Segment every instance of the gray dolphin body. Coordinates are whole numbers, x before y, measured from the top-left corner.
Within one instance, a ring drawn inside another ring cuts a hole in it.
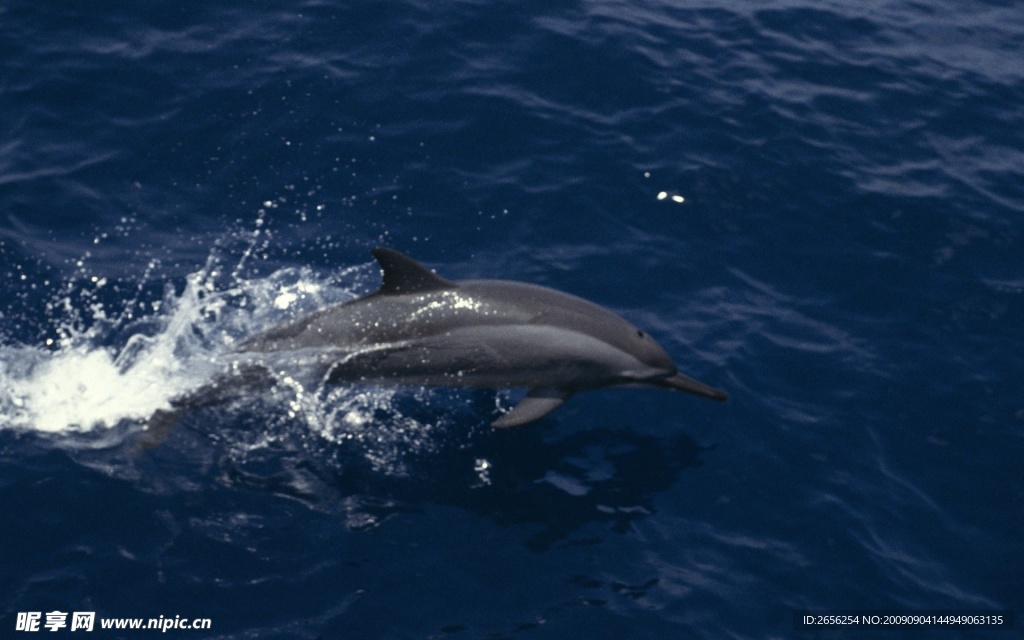
[[[243,340],[234,352],[272,360],[279,358],[304,368],[324,382],[361,382],[384,385],[444,386],[495,388],[525,387],[530,391],[517,405],[492,423],[495,428],[526,424],[549,414],[577,391],[604,387],[641,385],[679,390],[719,400],[727,399],[723,391],[680,374],[671,358],[652,338],[611,311],[580,298],[542,286],[501,280],[448,281],[405,255],[391,249],[377,248],[372,253],[383,269],[383,284],[377,292],[355,300],[334,305]]]

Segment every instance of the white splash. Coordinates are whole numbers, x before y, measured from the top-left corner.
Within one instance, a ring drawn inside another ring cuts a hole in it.
[[[6,426],[16,426],[51,433],[90,429],[100,425],[111,426],[121,420],[142,419],[167,406],[176,384],[168,384],[173,378],[175,364],[155,357],[127,371],[119,369],[112,354],[106,350],[75,347],[48,355],[27,351],[17,355],[39,361],[25,376],[0,375],[6,377],[10,403],[19,410]]]
[[[212,287],[199,273],[188,278],[183,294],[177,297],[170,292],[159,306],[158,315],[138,322],[137,329],[120,345],[103,345],[104,334],[113,332],[120,320],[109,318],[101,305],[93,304],[94,323],[87,331],[64,326],[59,341],[48,340],[48,347],[0,345],[0,409],[0,427],[29,430],[54,434],[112,427],[125,420],[143,420],[159,409],[167,408],[171,399],[200,385],[216,370],[215,353],[219,342],[231,339],[223,332],[210,332],[216,327],[217,307],[223,303],[221,296],[211,295]]]

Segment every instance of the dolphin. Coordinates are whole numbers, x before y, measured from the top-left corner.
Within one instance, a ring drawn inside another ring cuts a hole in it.
[[[384,273],[380,289],[364,297],[326,307],[242,340],[233,350],[237,356],[270,366],[282,365],[303,370],[322,383],[359,383],[393,385],[529,389],[524,399],[491,423],[493,427],[504,428],[527,424],[546,416],[577,392],[605,387],[642,386],[679,390],[722,401],[728,396],[724,391],[679,373],[676,364],[654,339],[610,310],[575,296],[535,284],[498,280],[448,280],[396,250],[378,247],[371,251]]]

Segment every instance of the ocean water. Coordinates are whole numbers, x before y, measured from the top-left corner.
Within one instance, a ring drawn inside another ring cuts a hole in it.
[[[96,612],[96,637],[138,638],[157,631],[100,631],[98,620],[120,618],[209,619],[209,630],[167,630],[167,638],[713,638],[868,637],[865,631],[793,628],[801,610],[1024,610],[1024,242],[1024,13],[1012,2],[668,2],[663,0],[519,2],[82,3],[9,1],[0,7],[0,503],[0,629],[5,637],[76,636],[82,631],[19,631],[19,613]],[[380,244],[405,251],[450,278],[502,278],[550,285],[613,308],[658,339],[686,373],[731,392],[726,404],[655,390],[587,391],[536,424],[497,433],[487,426],[521,391],[276,387],[190,412],[166,435],[147,431],[148,416],[219,374],[219,355],[237,339],[313,309],[375,290],[380,276],[368,250]],[[936,627],[884,631],[885,637],[1009,637],[1014,632]]]

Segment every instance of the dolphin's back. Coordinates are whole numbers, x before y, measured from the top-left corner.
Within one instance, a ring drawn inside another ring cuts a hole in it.
[[[239,344],[235,351],[266,353],[320,349],[350,352],[402,344],[411,340],[422,341],[463,332],[469,327],[508,327],[547,327],[562,332],[568,340],[570,334],[584,335],[621,351],[642,351],[651,364],[670,367],[671,360],[657,344],[634,326],[607,309],[578,297],[539,285],[501,280],[468,280],[430,291],[396,294],[379,291],[369,296],[323,309],[251,337]]]

